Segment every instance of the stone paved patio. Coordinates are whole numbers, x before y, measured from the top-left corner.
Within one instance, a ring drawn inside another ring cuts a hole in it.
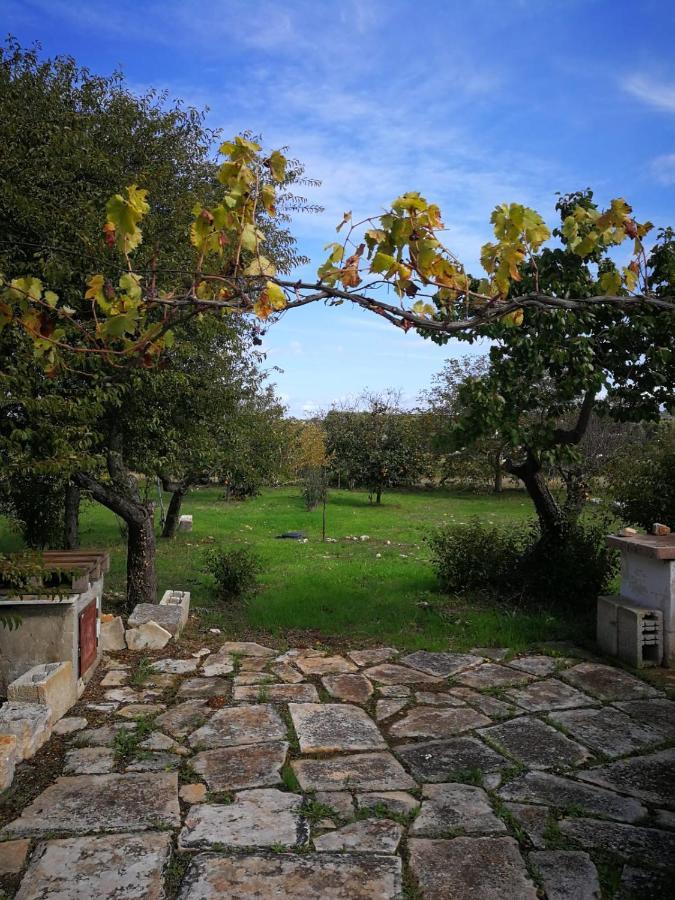
[[[162,658],[147,683],[130,685],[141,654],[121,653],[107,660],[82,699],[29,767],[57,752],[60,767],[38,795],[29,796],[0,827],[0,896],[31,900],[263,898],[362,900],[489,900],[674,898],[675,894],[675,702],[644,681],[608,665],[566,655],[513,655],[494,649],[464,653],[399,653],[393,648],[355,649],[343,654],[299,647],[283,652],[251,642],[231,642],[183,659]]]

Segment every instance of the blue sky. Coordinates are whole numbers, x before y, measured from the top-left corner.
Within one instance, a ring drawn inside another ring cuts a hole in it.
[[[441,205],[449,232],[446,241],[474,272],[480,245],[490,237],[489,214],[496,203],[518,201],[535,207],[552,223],[556,192],[592,186],[601,203],[621,194],[633,204],[637,217],[661,225],[675,223],[675,4],[666,0],[457,0],[141,0],[0,0],[2,26],[25,44],[40,40],[45,54],[67,53],[99,73],[122,67],[132,88],[160,87],[196,106],[209,106],[209,123],[229,135],[247,129],[262,133],[268,147],[285,145],[323,185],[309,195],[326,208],[322,215],[300,218],[294,225],[301,249],[318,262],[345,209],[359,216],[376,214],[404,190],[418,190]],[[455,341],[442,348],[400,331],[357,309],[313,307],[292,312],[271,329],[266,340],[269,363],[284,369],[274,377],[292,413],[301,415],[367,388],[399,388],[411,404],[448,357],[477,351]]]

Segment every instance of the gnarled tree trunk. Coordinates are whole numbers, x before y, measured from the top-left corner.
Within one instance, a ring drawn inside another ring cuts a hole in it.
[[[162,538],[173,538],[177,531],[182,503],[183,498],[186,492],[186,487],[182,485],[167,488],[163,480],[164,489],[173,491],[167,511],[162,532]]]

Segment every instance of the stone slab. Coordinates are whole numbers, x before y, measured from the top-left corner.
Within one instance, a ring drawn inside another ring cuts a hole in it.
[[[638,821],[648,814],[646,809],[637,799],[625,797],[611,791],[567,778],[543,772],[530,772],[513,779],[497,792],[502,799],[546,805],[562,809],[574,808],[588,814],[630,823]]]
[[[448,693],[464,702],[468,703],[483,713],[491,718],[496,719],[508,718],[520,714],[520,708],[491,696],[466,687],[452,687]]]
[[[226,857],[214,854],[199,854],[192,863],[184,881],[179,900],[213,900],[224,897],[237,898],[243,900],[277,897],[287,900],[306,900],[319,897],[326,900],[390,900],[401,896],[402,886],[401,861],[398,857],[388,856],[329,853],[307,855],[275,853],[265,854],[256,853],[237,857]]]
[[[560,659],[554,657],[543,655],[532,655],[509,660],[508,665],[511,667],[530,674],[538,676],[545,676],[553,674],[561,667],[562,663]]]
[[[417,786],[414,781],[389,752],[364,753],[336,756],[329,759],[314,759],[294,760],[291,764],[303,791],[339,791],[350,790],[367,791],[390,790],[409,790]]]
[[[120,670],[110,669],[105,675],[101,681],[99,686],[106,688],[113,688],[125,686],[128,682],[131,675],[128,670]]]
[[[440,692],[424,691],[418,691],[415,695],[415,700],[418,705],[459,707],[466,705],[465,701],[459,697],[449,692],[439,691]]]
[[[127,625],[129,629],[135,629],[151,622],[156,623],[170,633],[172,637],[178,637],[184,625],[184,618],[182,609],[180,605],[157,604],[151,603],[141,603],[136,606],[128,618]]]
[[[206,657],[202,664],[202,675],[205,677],[217,677],[230,674],[234,671],[234,659],[230,654],[216,653]]]
[[[17,760],[17,737],[13,734],[0,734],[0,791],[7,789],[13,782]]]
[[[177,695],[180,699],[199,698],[207,698],[215,696],[230,697],[231,685],[229,681],[222,677],[197,677],[183,681],[178,691]]]
[[[542,712],[559,709],[569,709],[579,707],[597,706],[597,701],[567,684],[557,679],[549,678],[518,689],[510,689],[505,692],[507,697],[521,708],[531,712]]]
[[[590,752],[584,747],[568,738],[555,729],[536,718],[524,716],[481,730],[480,734],[496,744],[519,762],[529,768],[540,770],[579,765],[591,758]]]
[[[525,864],[520,855],[516,841],[508,837],[459,837],[452,840],[438,840],[415,838],[409,840],[410,866],[424,900],[503,900],[510,898],[521,900],[537,900],[537,891],[528,874]]]
[[[533,680],[533,676],[496,663],[484,663],[473,669],[460,673],[455,679],[459,684],[479,690],[492,688],[507,687],[515,685],[527,684]]]
[[[482,714],[467,706],[457,708],[421,707],[412,708],[406,716],[393,724],[389,729],[390,736],[394,738],[445,738],[457,735],[464,732],[489,725],[491,720]]]
[[[466,669],[478,666],[482,663],[481,657],[469,654],[434,652],[421,650],[407,655],[400,660],[402,664],[430,675],[443,678],[454,675]]]
[[[234,688],[233,697],[235,701],[283,703],[296,702],[319,703],[319,696],[315,686],[311,684],[303,683],[299,684],[273,684],[242,686]]]
[[[193,770],[203,777],[211,791],[234,791],[252,788],[274,786],[281,783],[281,769],[285,762],[289,746],[285,741],[214,749],[200,753],[192,758],[191,763]]]
[[[165,833],[151,833],[142,835],[125,834],[52,840],[37,846],[15,900],[118,900],[123,897],[160,900],[164,897],[163,872],[168,862],[171,849],[171,836]]]
[[[273,706],[266,704],[225,707],[214,714],[208,722],[189,736],[189,741],[192,747],[206,749],[277,741],[286,739],[286,726]]]
[[[121,722],[103,726],[98,728],[82,730],[77,733],[73,739],[73,744],[77,746],[96,747],[112,747],[116,737],[117,732],[121,730],[133,731],[136,727],[136,723],[132,722]]]
[[[84,717],[65,717],[57,722],[53,727],[52,733],[61,736],[65,736],[83,729],[87,727],[89,721]]]
[[[5,876],[19,874],[22,870],[26,861],[30,847],[30,839],[17,839],[0,843],[0,878]]]
[[[339,674],[354,673],[358,671],[357,665],[341,656],[331,656],[329,657],[298,657],[296,661],[297,667],[306,675],[316,675]]]
[[[47,663],[34,666],[8,685],[7,694],[9,702],[39,704],[50,708],[52,725],[64,716],[77,701],[76,679],[71,661]]]
[[[507,811],[527,835],[533,846],[538,849],[545,849],[547,845],[547,835],[550,824],[550,812],[548,807],[516,803],[505,803],[504,805]]]
[[[398,651],[395,648],[384,647],[361,650],[352,650],[347,653],[350,659],[360,667],[377,665],[390,659],[396,655]]]
[[[585,781],[630,795],[650,804],[675,808],[675,747],[654,753],[617,761],[603,766],[577,772],[577,777]]]
[[[182,786],[179,791],[179,796],[180,800],[190,805],[203,802],[206,798],[207,790],[205,785],[200,783],[190,783]]]
[[[194,731],[204,724],[212,716],[214,711],[207,705],[207,701],[203,699],[190,700],[172,707],[155,719],[155,725],[176,738],[183,737]]]
[[[52,716],[50,708],[39,703],[17,702],[7,702],[0,709],[0,735],[14,735],[16,739],[16,758],[17,762],[33,757],[38,750],[44,745],[51,735],[51,722]]]
[[[407,667],[389,663],[384,663],[364,670],[363,674],[372,681],[374,681],[379,684],[390,685],[401,685],[420,684],[439,685],[443,683],[443,679],[423,673]]]
[[[126,630],[125,635],[126,643],[129,649],[134,651],[147,650],[156,650],[163,649],[169,642],[172,638],[172,633],[156,621],[152,620]]]
[[[419,837],[449,836],[447,832],[455,832],[471,834],[495,834],[507,832],[505,823],[495,815],[485,791],[477,787],[456,783],[424,784],[421,810],[410,828],[410,834]]]
[[[166,704],[134,703],[126,706],[122,707],[116,711],[116,715],[129,719],[136,719],[155,716],[166,710]]]
[[[19,817],[6,826],[7,833],[21,835],[39,835],[55,831],[76,834],[104,831],[112,832],[149,830],[158,826],[177,827],[180,822],[177,792],[177,775],[173,773],[143,773],[133,774],[89,775],[59,778],[24,809]]]
[[[289,705],[289,711],[302,753],[327,753],[343,751],[378,750],[387,748],[387,744],[372,719],[359,707],[347,704],[293,703]]]
[[[378,692],[380,696],[388,699],[399,698],[409,698],[412,692],[410,687],[401,684],[381,685],[378,685]]]
[[[565,671],[562,675],[564,679],[581,690],[603,701],[623,701],[648,698],[658,696],[659,692],[654,688],[626,672],[614,667],[588,662],[583,662]]]
[[[237,795],[232,804],[198,804],[191,807],[185,818],[185,824],[179,835],[178,844],[180,850],[194,850],[217,847],[232,848],[252,848],[279,845],[290,847],[304,843],[304,835],[301,827],[300,812],[303,798],[298,795],[284,792],[272,788],[246,791]]]
[[[418,781],[428,783],[446,782],[452,780],[462,780],[462,776],[479,770],[484,777],[508,769],[512,764],[503,756],[474,737],[458,737],[450,740],[425,742],[402,745],[395,748],[396,755],[400,758]]]
[[[359,809],[366,809],[385,810],[399,815],[408,816],[420,807],[420,801],[407,792],[401,791],[380,791],[376,792],[362,793],[357,795],[357,804]]]
[[[268,667],[270,664],[270,657],[254,657],[244,657],[239,660],[238,669],[239,673],[259,673],[266,672]]]
[[[224,643],[218,652],[221,654],[234,654],[245,657],[271,657],[276,656],[278,651],[255,642],[233,641]]]
[[[304,676],[293,666],[289,663],[285,662],[276,662],[271,665],[270,671],[286,684],[295,684],[300,683],[304,680]]]
[[[317,851],[373,853],[380,854],[395,854],[403,834],[403,828],[395,822],[385,819],[366,819],[352,823],[314,839],[314,846]]]
[[[189,751],[183,746],[170,737],[160,732],[156,731],[150,734],[146,739],[141,742],[139,746],[143,750],[156,752],[161,751],[169,752],[181,756],[189,755]]]
[[[87,747],[72,750],[67,753],[64,761],[63,772],[67,775],[83,775],[110,774],[115,768],[115,755],[111,749],[104,747]]]
[[[609,707],[598,709],[580,709],[552,712],[549,717],[551,721],[561,726],[574,738],[590,747],[597,752],[611,758],[615,758],[651,747],[662,742],[663,737],[661,732],[639,723],[619,710]]]
[[[641,864],[651,867],[672,867],[675,860],[675,833],[651,828],[642,828],[630,825],[584,818],[562,819],[559,825],[562,834],[576,841],[583,847],[605,851],[629,860],[637,860]]]
[[[173,753],[165,751],[157,752],[145,752],[139,755],[138,758],[130,762],[124,769],[125,772],[161,772],[174,771],[179,768],[181,761],[177,755]]]
[[[392,717],[406,707],[408,703],[407,699],[383,699],[376,702],[375,715],[376,721],[380,722]]]
[[[659,872],[625,864],[621,873],[621,880],[612,900],[672,900],[673,895],[672,886],[672,872]]]
[[[529,860],[541,879],[548,900],[601,900],[601,890],[597,870],[588,853],[576,851],[544,851],[529,853]]]
[[[614,705],[630,716],[636,721],[659,731],[665,740],[675,739],[675,701],[666,699],[657,698],[648,700],[639,700],[615,703]]]
[[[334,698],[346,702],[358,704],[365,704],[373,694],[373,686],[367,678],[360,674],[342,674],[340,675],[327,675],[322,678],[322,683],[327,692]]]
[[[199,665],[199,661],[193,658],[185,659],[174,659],[168,658],[159,660],[153,661],[152,665],[154,670],[159,673],[166,674],[182,675],[194,673]]]
[[[120,616],[111,616],[107,619],[104,615],[101,618],[101,628],[99,638],[99,645],[102,652],[118,651],[126,649],[125,630],[123,621]]]
[[[345,791],[316,791],[314,795],[316,801],[328,807],[332,810],[331,814],[334,818],[351,819],[354,817],[354,801],[352,795]]]

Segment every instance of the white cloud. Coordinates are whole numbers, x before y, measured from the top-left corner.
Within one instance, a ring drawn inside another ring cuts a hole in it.
[[[675,113],[675,85],[671,82],[641,74],[636,74],[623,81],[623,88],[634,97],[646,104],[662,111]]]
[[[661,155],[651,161],[650,168],[656,180],[662,184],[667,185],[675,184],[675,153]]]

